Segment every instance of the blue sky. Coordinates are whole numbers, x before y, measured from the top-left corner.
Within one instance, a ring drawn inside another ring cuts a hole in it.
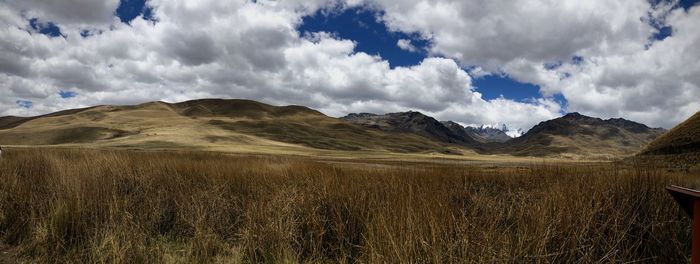
[[[424,49],[429,42],[419,38],[415,35],[410,35],[400,32],[392,32],[388,30],[384,23],[378,20],[379,13],[365,8],[351,8],[341,12],[335,11],[328,11],[322,10],[310,16],[303,17],[303,23],[297,28],[302,35],[317,32],[329,32],[340,38],[356,41],[356,51],[363,52],[374,55],[378,55],[387,60],[392,67],[401,66],[410,66],[418,64],[428,55]],[[419,50],[412,52],[400,49],[397,45],[398,39],[410,39],[413,45],[417,47]]]
[[[137,17],[143,15],[145,19],[153,20],[153,10],[147,6],[145,0],[121,0],[119,5],[115,13],[120,19],[123,23],[128,23]]]
[[[30,27],[42,34],[46,35],[50,37],[57,37],[62,36],[62,34],[59,27],[52,22],[44,22],[46,23],[39,22],[37,18],[33,18],[29,20],[29,23]]]

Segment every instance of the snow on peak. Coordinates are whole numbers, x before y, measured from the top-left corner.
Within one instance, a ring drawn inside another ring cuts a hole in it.
[[[499,130],[503,132],[507,135],[512,138],[521,137],[524,133],[523,129],[517,128],[510,128],[505,124],[501,124],[498,123],[494,124],[482,124],[481,126],[477,127],[482,130],[489,129],[494,129]]]

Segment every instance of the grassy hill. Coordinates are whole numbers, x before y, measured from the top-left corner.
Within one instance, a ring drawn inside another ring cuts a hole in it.
[[[700,111],[687,120],[673,128],[649,144],[641,153],[644,155],[652,155],[656,154],[667,155],[693,153],[700,155]]]
[[[329,155],[318,151],[351,151],[354,157],[359,152],[378,153],[445,154],[487,154],[585,159],[592,158],[615,158],[631,155],[638,152],[665,131],[661,129],[650,128],[642,124],[622,119],[603,120],[574,113],[538,124],[521,137],[501,143],[479,141],[467,132],[458,133],[433,118],[417,112],[394,113],[382,115],[368,114],[352,114],[340,119],[327,116],[315,110],[302,106],[274,106],[250,100],[203,99],[177,103],[154,102],[129,106],[116,106],[108,105],[68,110],[35,117],[0,117],[0,145],[48,145],[142,149],[199,150],[247,153],[275,153]],[[697,127],[675,129],[685,136],[663,138],[650,146],[648,152],[671,151],[666,147],[654,147],[668,145],[675,151],[698,147],[697,141],[687,141],[688,133],[697,132]],[[678,145],[684,142],[691,142],[690,145]]]
[[[667,164],[668,169],[691,171],[700,171],[700,111],[682,123],[678,125],[652,142],[634,158],[644,160],[650,159]]]
[[[155,149],[184,149],[217,150],[245,152],[274,152],[279,151],[295,153],[318,149],[360,151],[364,150],[398,152],[452,152],[459,151],[457,147],[435,142],[419,135],[371,130],[325,115],[315,110],[301,106],[274,106],[250,100],[203,99],[172,104],[161,102],[154,102],[131,106],[102,106],[64,111],[36,117],[0,117],[0,145],[71,145]]]

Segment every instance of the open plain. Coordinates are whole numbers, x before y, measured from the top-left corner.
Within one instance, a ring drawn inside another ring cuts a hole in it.
[[[249,155],[177,151],[152,151],[38,148],[13,148],[0,162],[0,232],[3,254],[0,261],[22,262],[199,263],[300,262],[307,263],[402,262],[425,263],[573,263],[686,262],[690,247],[690,222],[664,189],[667,184],[700,187],[697,176],[645,163],[512,161],[468,162],[461,160],[424,158],[404,159],[400,157],[377,159],[351,158],[326,158],[292,155]]]

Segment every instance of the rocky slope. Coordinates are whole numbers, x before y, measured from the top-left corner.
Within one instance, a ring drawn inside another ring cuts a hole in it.
[[[480,143],[470,136],[462,131],[450,129],[442,123],[431,117],[415,111],[391,113],[381,115],[368,113],[352,113],[340,119],[368,128],[384,131],[417,134],[434,140],[438,142],[454,144],[466,146],[474,146]]]
[[[451,121],[444,121],[440,122],[456,134],[461,134],[472,138],[481,143],[500,142],[505,142],[511,139],[511,137],[507,135],[505,129],[499,129],[491,127],[484,126],[478,127],[473,127],[469,126],[465,127],[455,122]]]

